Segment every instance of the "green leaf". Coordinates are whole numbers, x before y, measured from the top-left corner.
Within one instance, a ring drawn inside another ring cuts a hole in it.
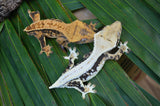
[[[144,1],[152,7],[149,7],[155,9],[153,10],[159,13],[160,15],[160,1],[156,0],[146,0]]]
[[[82,0],[80,0],[84,6],[86,6],[99,20],[105,24],[111,24],[109,23],[114,21],[112,20],[120,20],[122,23],[124,29],[122,33],[122,38],[121,36],[122,41],[128,40],[127,41],[130,43],[128,44],[131,49],[137,56],[143,60],[145,64],[147,64],[157,76],[160,76],[160,74],[158,70],[160,69],[159,65],[160,61],[159,52],[160,49],[156,49],[160,47],[159,40],[159,32],[156,32],[150,24],[146,22],[144,17],[142,17],[124,1],[101,1],[93,0],[95,1],[90,0],[86,1]],[[156,19],[158,18],[156,14],[151,14],[154,16],[150,16]],[[138,1],[137,1],[137,6],[139,2],[140,3],[142,2]],[[159,21],[157,21],[155,22],[159,23]],[[145,39],[144,37],[145,35]]]
[[[75,10],[80,9],[84,7],[78,0],[61,0],[61,1],[63,4],[64,5],[70,9],[71,10]]]
[[[91,99],[92,101],[91,105],[98,106],[96,105],[101,106],[107,106],[105,104],[100,98],[95,95],[91,95]]]
[[[119,87],[113,79],[112,81],[114,84],[116,88],[124,100],[128,105],[133,105],[133,106],[137,104],[131,99],[130,95],[126,95],[125,91],[122,91],[124,90],[120,88],[120,85]]]
[[[9,94],[7,90],[7,86],[6,86],[4,81],[3,78],[2,74],[0,72],[0,86],[1,100],[1,104],[11,105],[11,101],[12,102],[10,99]]]
[[[2,23],[4,22],[0,23],[0,33],[3,28],[4,24],[5,23]]]
[[[33,100],[35,104],[40,104],[38,103],[45,104],[55,104],[55,102],[46,86],[45,86],[43,81],[36,70],[37,70],[33,63],[29,57],[26,51],[22,45],[22,44],[19,39],[13,27],[9,21],[7,19],[5,22],[5,27],[3,31],[2,30],[1,43],[2,47],[6,49],[4,52],[7,56],[8,57],[10,57],[9,60],[12,64],[12,66],[16,69],[16,73],[18,73],[21,80],[25,85],[25,89],[27,89],[29,94]],[[5,44],[2,42],[2,40],[8,43]],[[13,51],[11,52],[7,52],[7,50],[9,51]],[[11,84],[13,84],[12,82]],[[11,88],[10,90],[12,90]],[[35,77],[36,76],[38,77]],[[37,83],[38,82],[40,83]],[[42,89],[39,89],[40,88]]]
[[[130,44],[128,44],[132,51],[131,54],[127,55],[130,59],[155,80],[159,83],[159,73],[158,69],[159,61],[159,50],[156,50],[159,45],[158,40],[159,42],[159,15],[157,15],[155,9],[157,8],[151,9],[146,4],[146,2],[135,0],[137,1],[117,1],[106,0],[102,2],[97,0],[66,0],[36,0],[32,1],[24,1],[15,13],[8,19],[4,21],[5,26],[2,31],[1,23],[0,28],[1,30],[0,37],[0,93],[2,94],[0,104],[11,105],[74,105],[78,106],[87,105],[120,105],[125,106],[126,104],[131,105],[147,105],[151,104],[156,105],[160,103],[142,89],[137,87],[128,77],[119,65],[115,62],[107,61],[104,67],[98,75],[89,82],[96,85],[95,90],[97,90],[97,94],[87,94],[85,100],[82,100],[81,93],[73,89],[55,89],[49,90],[48,87],[58,79],[68,65],[68,61],[62,57],[70,53],[68,52],[64,52],[56,41],[56,39],[47,39],[47,44],[51,45],[53,53],[51,54],[49,58],[44,54],[39,55],[40,49],[40,45],[38,41],[35,37],[27,35],[23,30],[26,26],[30,25],[32,21],[28,15],[27,10],[38,10],[41,14],[41,19],[57,18],[67,23],[74,21],[76,19],[71,10],[76,10],[84,7],[87,7],[98,19],[90,20],[82,20],[88,24],[91,22],[98,23],[96,27],[97,29],[101,29],[104,25],[111,24],[115,20],[119,20],[122,22],[123,28],[121,40],[124,41],[128,40]],[[79,58],[76,63],[83,61],[83,55],[90,52],[93,47],[93,43],[89,44],[85,44],[81,45],[77,44],[68,45],[72,47],[76,46],[78,52],[80,53]],[[147,13],[151,15],[149,17]]]
[[[21,81],[20,80],[20,79],[16,73],[15,72],[13,68],[9,62],[6,57],[7,57],[3,52],[2,50],[2,54],[4,58],[3,57],[3,61],[8,65],[4,65],[2,66],[6,66],[9,68],[6,70],[10,71],[8,73],[9,76],[10,74],[10,77],[15,78],[11,80],[13,80],[13,82],[17,88],[18,92],[17,95],[19,93],[18,97],[19,95],[23,100],[26,105],[31,105],[29,106],[33,105],[33,102],[25,89]],[[16,95],[15,98],[17,98]],[[20,99],[19,102],[21,101]],[[17,104],[16,102],[15,104]]]
[[[150,104],[150,103],[141,92],[134,84],[124,72],[119,66],[118,63],[112,62],[106,62],[109,63],[104,66],[108,68],[105,69],[108,69],[107,72],[113,79],[114,77],[114,80],[121,88],[135,103],[141,105],[139,104],[144,105]]]
[[[66,10],[63,10],[62,6],[60,6],[56,0],[46,0],[40,1],[42,0],[37,0],[38,2],[41,6],[44,11],[47,12],[48,15],[48,10],[50,10],[50,13],[52,13],[51,18],[55,18],[54,17],[64,21],[65,22],[71,22],[72,19],[69,17],[68,18],[69,15]],[[46,5],[48,8],[48,9],[47,11]]]
[[[106,75],[106,74],[103,69],[102,71],[96,78],[98,81],[98,83],[96,83],[94,82],[99,88],[94,88],[97,89],[97,93],[98,91],[98,94],[102,93],[106,95],[108,96],[110,102],[111,100],[112,104],[113,105],[125,105],[124,101],[120,95],[119,92],[118,93],[114,85],[111,81],[110,77]],[[100,87],[101,89],[101,87],[98,86],[102,86],[102,88],[103,88],[104,92],[105,93],[101,92],[102,90],[98,90]],[[106,101],[105,99],[104,101]]]
[[[11,76],[10,75],[7,71],[8,70],[7,67],[4,67],[5,66],[3,60],[2,61],[3,57],[0,62],[1,62],[1,64],[3,67],[2,66],[2,71],[4,74],[3,75],[4,77],[3,78],[5,79],[6,83],[6,85],[2,85],[2,88],[6,87],[7,88],[7,92],[5,91],[1,91],[6,94],[3,95],[5,99],[4,99],[6,103],[7,104],[9,104],[7,105],[14,103],[12,104],[22,105],[23,104],[20,97],[15,85],[14,84],[14,83]]]

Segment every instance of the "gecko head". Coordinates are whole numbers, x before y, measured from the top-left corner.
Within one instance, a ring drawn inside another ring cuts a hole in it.
[[[108,51],[112,49],[117,46],[117,42],[120,38],[121,30],[122,30],[122,26],[120,21],[116,21],[110,25],[105,26],[103,29],[94,35],[94,43],[95,41],[94,45],[96,48],[104,52]]]

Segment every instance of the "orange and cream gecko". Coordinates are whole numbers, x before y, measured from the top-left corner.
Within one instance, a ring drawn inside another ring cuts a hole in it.
[[[95,34],[94,30],[96,30],[95,28],[95,24],[90,23],[90,25],[86,25],[88,24],[82,22],[78,20],[76,20],[71,23],[65,23],[62,21],[58,19],[50,19],[40,20],[40,15],[39,11],[32,11],[28,10],[29,15],[33,21],[33,23],[25,28],[24,31],[27,32],[28,35],[32,35],[36,37],[39,41],[41,46],[41,53],[45,52],[47,56],[49,56],[51,52],[52,54],[51,47],[52,46],[46,45],[46,42],[45,37],[52,38],[57,38],[56,41],[61,45],[64,47],[68,48],[68,44],[71,43],[76,43],[80,44],[92,42],[94,38],[94,34]]]

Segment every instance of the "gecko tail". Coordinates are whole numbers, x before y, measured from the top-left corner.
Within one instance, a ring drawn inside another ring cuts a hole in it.
[[[61,88],[61,86],[63,86],[61,83],[57,82],[53,83],[49,88],[50,89],[57,88]]]
[[[49,87],[49,89],[58,88],[56,84],[55,83],[53,84]]]
[[[54,86],[50,86],[49,89],[51,89],[56,88]]]
[[[54,85],[52,85],[48,88],[50,89],[57,88],[59,88],[54,86]]]

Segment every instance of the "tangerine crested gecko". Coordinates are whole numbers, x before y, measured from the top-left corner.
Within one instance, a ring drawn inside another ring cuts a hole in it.
[[[41,50],[40,54],[44,52],[45,52],[47,56],[49,56],[51,52],[52,54],[51,47],[52,46],[46,45],[46,42],[45,37],[52,38],[57,38],[56,41],[62,46],[68,48],[68,44],[71,43],[79,43],[77,44],[89,43],[93,41],[95,32],[94,33],[95,28],[95,24],[90,23],[90,25],[86,25],[88,24],[82,22],[78,20],[76,20],[71,23],[65,23],[62,21],[58,19],[50,19],[40,20],[40,15],[39,11],[32,11],[28,10],[29,15],[33,21],[33,23],[25,28],[24,31],[27,32],[28,35],[32,35],[36,37],[39,41],[41,46]]]
[[[102,31],[100,31],[94,35],[94,47],[92,52],[90,56],[84,61],[76,66],[74,66],[74,60],[78,58],[79,53],[76,53],[76,49],[74,47],[73,51],[71,48],[69,48],[70,54],[68,57],[64,57],[65,59],[69,59],[70,61],[69,68],[67,68],[65,72],[61,75],[57,81],[49,87],[49,89],[56,88],[73,88],[77,90],[82,93],[82,97],[83,99],[85,98],[85,94],[90,93],[94,93],[97,91],[92,89],[96,86],[93,84],[89,83],[86,85],[83,84],[83,82],[85,82],[95,77],[102,68],[106,60],[117,60],[121,57],[124,52],[128,53],[129,51],[129,47],[128,49],[127,44],[128,42],[123,43],[125,44],[120,43],[120,46],[117,47],[119,48],[115,54],[112,54],[108,52],[117,46],[120,39],[120,36],[122,27],[120,22],[118,21],[117,21],[112,24],[105,27],[104,27]]]

